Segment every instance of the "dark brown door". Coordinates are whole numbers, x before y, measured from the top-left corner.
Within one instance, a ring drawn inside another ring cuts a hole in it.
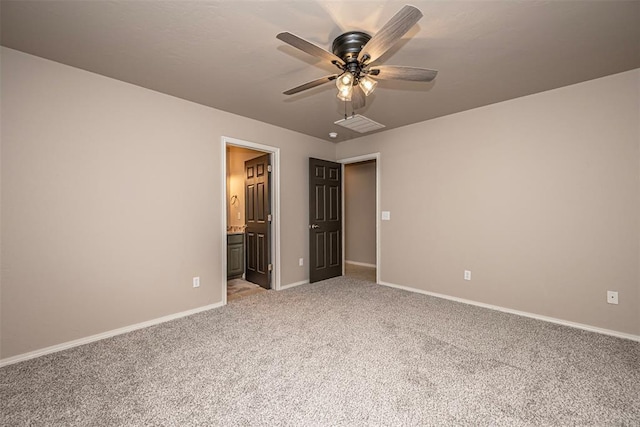
[[[310,158],[309,167],[309,231],[310,253],[309,257],[310,271],[310,283],[342,275],[342,240],[341,235],[342,231],[341,210],[341,164],[318,159]]]
[[[246,229],[245,233],[246,241],[246,280],[259,285],[267,289],[271,289],[270,238],[270,224],[271,220],[270,199],[270,155],[268,154],[245,162],[245,207]]]

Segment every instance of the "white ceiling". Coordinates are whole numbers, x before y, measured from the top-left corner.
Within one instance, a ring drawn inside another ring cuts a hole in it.
[[[362,135],[332,124],[344,117],[344,104],[337,99],[335,86],[330,83],[293,96],[284,96],[282,92],[295,86],[335,72],[336,68],[287,45],[274,37],[280,32],[289,31],[330,51],[333,39],[345,31],[358,30],[373,34],[406,3],[384,1],[1,1],[1,43],[5,46],[209,106],[328,140],[328,132],[338,132],[338,142]],[[425,15],[379,63],[439,69],[437,79],[431,83],[381,81],[361,114],[385,125],[388,129],[640,67],[640,1],[412,1]]]

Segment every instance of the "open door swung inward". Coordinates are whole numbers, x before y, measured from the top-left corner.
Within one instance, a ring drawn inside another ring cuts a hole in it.
[[[341,194],[342,188],[342,164],[319,159],[309,158],[309,249],[310,283],[342,275],[342,198]]]
[[[266,289],[271,289],[271,258],[270,253],[271,235],[270,176],[271,171],[270,162],[270,154],[245,161],[245,215],[246,227],[245,231],[246,247],[246,280],[257,284]]]

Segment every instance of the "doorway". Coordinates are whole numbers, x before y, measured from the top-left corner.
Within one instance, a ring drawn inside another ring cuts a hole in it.
[[[380,281],[379,249],[380,243],[379,177],[380,153],[373,154],[340,160],[343,165],[343,239],[344,275],[377,283]]]
[[[223,278],[222,295],[223,303],[248,295],[265,291],[265,288],[280,289],[279,222],[279,152],[278,148],[230,138],[222,137],[223,200],[222,229],[223,233],[222,268]],[[250,192],[247,197],[247,184],[255,190],[257,182],[247,178],[247,173],[252,171],[255,176],[258,169],[269,175],[270,183],[266,204],[270,207],[269,221],[261,225],[260,235],[269,237],[261,248],[260,254],[263,260],[269,260],[264,267],[269,269],[268,280],[257,283],[254,263],[255,253],[249,253],[256,236],[255,223],[252,213],[258,196],[257,192]],[[252,212],[247,212],[251,206]],[[247,171],[247,164],[251,170]]]

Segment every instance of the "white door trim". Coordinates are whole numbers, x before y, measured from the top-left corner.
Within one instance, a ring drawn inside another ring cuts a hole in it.
[[[222,198],[222,247],[221,266],[222,274],[222,301],[225,306],[227,302],[227,241],[226,237],[227,233],[227,176],[226,165],[227,161],[226,146],[233,146],[257,150],[271,154],[272,173],[271,178],[271,212],[272,216],[271,231],[271,243],[272,265],[273,265],[271,287],[275,290],[280,290],[281,284],[280,257],[280,180],[279,175],[280,153],[280,149],[275,147],[228,137],[222,135],[221,142],[221,156],[222,162],[221,166]]]
[[[337,160],[338,163],[342,164],[342,216],[343,220],[342,224],[342,253],[343,273],[344,275],[345,257],[345,234],[344,230],[346,222],[345,220],[344,197],[345,194],[344,189],[345,178],[344,180],[344,169],[345,165],[371,160],[376,160],[376,283],[381,283],[381,270],[380,266],[381,262],[381,254],[380,250],[381,246],[380,219],[380,166],[381,155],[379,152],[369,154]]]

